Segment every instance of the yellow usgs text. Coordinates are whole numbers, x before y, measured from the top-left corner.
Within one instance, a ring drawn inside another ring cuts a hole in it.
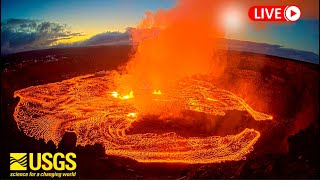
[[[77,165],[75,160],[76,158],[76,154],[71,152],[66,154],[60,152],[52,154],[52,153],[47,152],[45,153],[10,153],[10,170],[19,171],[24,171],[28,170],[35,171],[41,170],[48,171],[52,170],[61,171],[72,171],[76,169]]]

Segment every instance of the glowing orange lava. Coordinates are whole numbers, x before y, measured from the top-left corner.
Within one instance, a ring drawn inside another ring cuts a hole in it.
[[[141,162],[171,162],[194,163],[209,163],[243,159],[246,154],[250,152],[261,134],[257,131],[252,129],[246,129],[237,135],[201,137],[182,137],[173,132],[160,134],[151,133],[139,134],[126,134],[133,122],[141,119],[144,115],[152,113],[159,114],[168,114],[168,111],[176,113],[186,110],[201,112],[216,116],[224,116],[226,110],[248,111],[255,120],[271,120],[271,116],[254,110],[242,99],[230,92],[217,88],[208,82],[192,79],[183,79],[168,89],[154,91],[147,88],[135,89],[127,94],[117,93],[114,82],[117,72],[113,71],[104,76],[87,75],[74,78],[55,83],[29,87],[15,92],[13,96],[21,98],[15,109],[14,118],[18,126],[26,135],[39,139],[44,139],[47,143],[50,139],[57,145],[65,132],[75,132],[77,136],[77,144],[82,145],[101,143],[106,149],[106,154],[131,158]],[[139,103],[148,101],[147,105]]]
[[[151,93],[157,95],[161,95],[162,94],[160,90],[156,91],[158,90],[155,90]]]

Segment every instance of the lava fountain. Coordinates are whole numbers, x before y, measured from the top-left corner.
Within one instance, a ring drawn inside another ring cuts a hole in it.
[[[223,70],[224,61],[215,56],[215,43],[224,43],[218,38],[223,37],[224,29],[220,26],[219,16],[212,12],[218,12],[224,5],[208,0],[199,2],[188,0],[178,2],[174,8],[167,10],[160,10],[154,13],[148,12],[144,20],[135,29],[131,29],[132,40],[138,43],[137,51],[121,71],[111,71],[102,76],[92,75],[81,76],[59,82],[25,88],[15,92],[13,96],[21,98],[15,109],[14,117],[20,130],[29,136],[58,144],[65,132],[74,132],[77,136],[77,144],[84,145],[99,143],[104,145],[107,154],[131,158],[141,162],[215,163],[234,160],[240,160],[253,150],[253,146],[260,137],[260,132],[248,128],[236,135],[199,137],[183,137],[174,132],[158,134],[154,133],[146,133],[128,134],[133,122],[139,121],[149,114],[168,118],[178,116],[184,111],[190,111],[204,113],[210,116],[224,116],[229,110],[247,111],[256,121],[271,120],[272,116],[257,111],[234,93],[218,88],[208,81],[201,79],[199,75],[219,77]]]

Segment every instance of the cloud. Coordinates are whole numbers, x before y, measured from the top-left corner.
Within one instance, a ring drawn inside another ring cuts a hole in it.
[[[28,19],[8,19],[1,23],[1,54],[5,54],[31,50],[47,48],[53,43],[59,40],[65,39],[69,39],[76,36],[81,36],[81,33],[75,33],[70,31],[67,25],[53,22],[43,21]]]
[[[70,43],[59,44],[53,47],[75,47],[94,46],[103,45],[122,44],[131,44],[131,35],[130,30],[133,28],[126,28],[128,29],[124,32],[106,32],[95,35],[92,37],[86,40],[78,42]]]
[[[112,43],[129,42],[131,37],[130,33],[127,31],[123,33],[119,32],[109,32],[98,34],[87,40],[82,43],[82,44],[86,46],[97,45],[107,44]]]

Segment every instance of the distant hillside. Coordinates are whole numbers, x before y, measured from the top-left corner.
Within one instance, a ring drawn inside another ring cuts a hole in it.
[[[305,51],[292,49],[284,48],[278,45],[274,45],[263,43],[258,43],[247,41],[233,40],[229,40],[227,41],[228,49],[231,50],[241,51],[248,52],[252,52],[256,53],[269,55],[287,58],[302,61],[309,62],[315,64],[319,64],[319,55],[316,54],[312,52]]]
[[[319,64],[319,55],[312,52],[305,51],[293,49],[285,48],[279,45],[275,45],[264,43],[259,43],[253,42],[227,39],[226,48],[221,46],[220,48],[225,50],[229,50],[247,52],[251,52],[261,54],[269,55],[286,58],[301,61],[307,62],[315,64]],[[78,44],[75,46],[61,46],[51,49],[58,49],[53,51],[59,52],[63,49],[74,48],[97,47],[122,45],[132,46],[132,44],[128,38],[129,37],[125,37],[121,38],[116,39],[116,38],[111,39],[109,38],[97,41],[93,41],[89,43],[82,44]],[[34,51],[29,51],[33,53],[36,52],[43,52],[36,50]],[[6,56],[5,54],[1,56]],[[50,49],[44,50],[46,51]],[[21,54],[22,53],[16,53]],[[31,53],[26,53],[29,54]]]

